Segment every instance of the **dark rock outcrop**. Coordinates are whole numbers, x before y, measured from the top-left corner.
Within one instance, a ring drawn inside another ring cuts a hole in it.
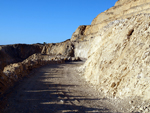
[[[12,45],[6,45],[0,46],[0,69],[3,70],[3,68],[7,65],[11,64],[12,63],[20,62],[32,55],[32,54],[37,53],[41,53],[41,51],[43,47],[43,45],[39,44],[27,45],[29,44],[16,44]]]

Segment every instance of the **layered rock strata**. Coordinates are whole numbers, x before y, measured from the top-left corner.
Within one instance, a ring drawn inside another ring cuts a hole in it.
[[[87,60],[84,65],[85,66],[80,67],[79,71],[82,71],[85,79],[96,87],[97,91],[103,92],[104,95],[109,98],[111,97],[124,99],[127,100],[134,99],[129,102],[132,107],[129,111],[133,112],[150,112],[149,104],[150,96],[149,98],[150,92],[150,83],[149,85],[150,77],[149,61],[150,33],[150,0],[118,0],[115,5],[115,6],[101,13],[92,21],[91,25],[87,25],[79,26],[72,36],[71,41],[75,43],[75,56],[81,56],[87,58]],[[137,100],[139,103],[136,104]]]
[[[73,34],[71,38],[72,43],[73,42],[77,42],[75,44],[75,48],[77,51],[75,51],[75,55],[80,57],[81,56],[85,58],[89,57],[87,55],[89,49],[86,48],[89,48],[91,41],[95,37],[96,37],[98,32],[105,26],[111,22],[117,20],[129,18],[135,15],[142,13],[150,13],[150,1],[148,0],[118,0],[115,5],[116,6],[112,7],[105,11],[101,13],[95,18],[93,20],[91,24],[92,25],[87,25],[79,26]],[[83,45],[85,44],[85,45],[82,49],[82,46],[79,46],[78,47],[78,43],[76,47],[76,45],[79,41],[80,44],[79,45],[82,45],[81,43],[82,43],[83,41]],[[85,52],[87,53],[83,52],[83,55],[82,52],[80,54],[80,51],[87,51]],[[85,43],[86,42],[86,44]]]

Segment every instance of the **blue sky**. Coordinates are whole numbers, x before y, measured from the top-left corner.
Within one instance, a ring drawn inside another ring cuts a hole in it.
[[[46,42],[47,43],[55,43],[64,41],[71,38],[72,34],[77,28],[80,25],[90,25],[93,19],[100,13],[104,11],[113,6],[117,0],[0,0],[0,45],[10,44],[23,43],[29,44]]]

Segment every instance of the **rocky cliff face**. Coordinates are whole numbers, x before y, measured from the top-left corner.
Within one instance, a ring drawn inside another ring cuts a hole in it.
[[[149,9],[150,3],[150,1],[148,0],[118,0],[115,5],[116,6],[112,7],[109,9],[100,14],[92,21],[91,26],[93,26],[95,29],[91,32],[95,32],[97,31],[106,25],[110,22],[115,20],[129,18],[127,17],[131,17],[137,14],[144,13],[150,13],[150,7]],[[97,27],[97,30],[96,29]]]
[[[148,95],[150,95],[150,86],[149,82],[150,78],[150,71],[149,67],[150,63],[150,33],[150,16],[149,11],[150,13],[149,5],[150,7],[150,1],[146,0],[120,0],[116,2],[115,6],[111,8],[100,14],[93,20],[91,25],[84,29],[83,37],[84,41],[92,39],[92,40],[88,42],[90,46],[88,51],[87,58],[88,58],[82,69],[84,73],[86,80],[93,84],[97,86],[97,90],[101,91],[108,97],[117,97],[121,98],[132,97],[139,97],[145,100],[149,100],[150,98]],[[73,36],[72,39],[73,41],[75,36]],[[81,38],[79,36],[76,40]],[[78,30],[74,31],[78,33]]]
[[[82,54],[82,53],[79,52],[82,51],[88,51],[89,49],[88,50],[90,44],[89,43],[91,42],[92,38],[96,37],[100,30],[105,26],[111,22],[117,20],[129,18],[135,15],[143,13],[150,13],[150,1],[148,0],[118,0],[115,5],[115,6],[101,13],[92,21],[91,25],[89,25],[79,26],[75,32],[73,34],[71,38],[71,41],[78,42],[84,42],[86,41],[86,43],[84,47],[84,48],[81,47],[83,46],[77,46],[75,49],[80,51],[75,51],[75,55],[80,56],[87,58],[87,52]],[[91,41],[87,42],[89,40]],[[85,47],[85,50],[82,50],[84,49]]]
[[[99,90],[103,91],[107,96],[116,96],[122,98],[124,98],[130,96],[139,96],[145,99],[150,99],[149,94],[150,96],[150,86],[149,82],[150,78],[150,71],[149,67],[150,63],[150,54],[149,56],[150,50],[150,22],[149,24],[150,19],[150,15],[140,14],[141,15],[134,16],[129,19],[127,19],[117,20],[110,23],[99,31],[99,36],[94,39],[92,43],[87,62],[85,64],[85,72],[84,74],[87,80],[94,84],[99,86]]]

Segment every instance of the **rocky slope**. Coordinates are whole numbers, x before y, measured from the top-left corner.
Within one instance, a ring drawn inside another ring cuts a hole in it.
[[[143,102],[149,102],[150,98],[150,86],[149,82],[150,78],[150,70],[149,68],[150,62],[150,16],[149,11],[150,13],[149,4],[150,6],[150,1],[146,0],[120,0],[116,2],[115,6],[98,15],[92,22],[91,26],[87,26],[83,30],[81,26],[77,29],[73,35],[71,40],[74,41],[78,40],[82,38],[85,42],[87,40],[90,46],[87,53],[87,60],[85,64],[80,68],[83,72],[86,79],[88,81],[96,86],[98,91],[103,92],[106,97],[116,97],[124,99],[131,98],[139,98],[143,100]],[[79,34],[77,36],[77,31]]]
[[[92,25],[88,25],[80,26],[79,27],[75,32],[72,37],[73,42],[75,40],[87,40],[91,37],[89,36],[88,35],[92,35],[98,33],[100,29],[106,25],[110,22],[115,20],[128,18],[141,13],[150,13],[150,1],[148,0],[118,0],[115,5],[116,6],[112,7],[109,9],[101,13],[95,18],[94,19],[91,24]],[[88,36],[88,38],[86,37]]]
[[[150,13],[150,1],[148,0],[118,0],[115,5],[115,6],[101,13],[95,18],[93,20],[91,24],[92,25],[87,25],[79,26],[73,34],[71,38],[72,43],[73,42],[77,42],[75,44],[75,55],[81,57],[79,56],[86,58],[89,56],[87,55],[92,41],[94,37],[96,37],[100,30],[105,26],[111,22],[117,20],[129,18],[135,15],[143,13]],[[80,43],[79,45],[78,42],[80,42]],[[82,43],[83,41],[83,44],[81,44]],[[77,44],[77,47],[76,45]]]
[[[150,93],[150,86],[149,82],[150,76],[149,62],[150,58],[149,56],[150,50],[150,28],[149,30],[150,22],[149,24],[150,19],[150,15],[145,14],[141,14],[132,17],[128,19],[117,20],[110,23],[102,29],[100,30],[99,35],[93,40],[90,51],[89,52],[89,57],[85,65],[86,66],[85,71],[85,76],[87,80],[94,84],[99,85],[99,90],[103,91],[106,95],[112,96],[116,96],[122,98],[130,96],[139,96],[145,99],[150,99],[149,95]]]

